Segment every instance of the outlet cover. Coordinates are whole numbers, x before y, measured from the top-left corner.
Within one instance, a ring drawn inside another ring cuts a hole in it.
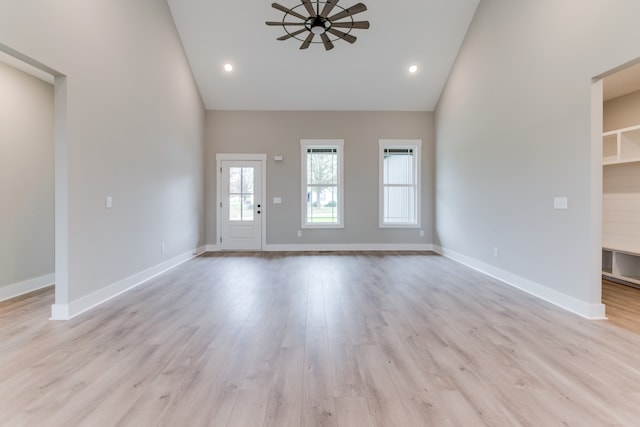
[[[554,197],[553,201],[554,203],[554,209],[564,210],[568,209],[568,201],[567,197]]]

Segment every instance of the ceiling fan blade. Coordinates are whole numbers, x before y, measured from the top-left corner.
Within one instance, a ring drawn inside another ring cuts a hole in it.
[[[314,33],[310,32],[309,34],[300,47],[300,49],[307,49],[310,45],[315,35]]]
[[[352,44],[358,39],[356,37],[333,28],[331,28],[327,31],[330,33]]]
[[[321,35],[322,41],[326,50],[330,50],[334,48],[334,46],[330,39],[329,38],[326,33],[322,33]]]
[[[294,32],[280,37],[276,39],[282,41],[296,36],[308,30],[305,29],[307,28],[304,28],[302,29]]]
[[[305,20],[308,18],[298,13],[291,9],[286,8],[286,7],[274,2],[273,4],[272,2],[272,7],[276,9],[291,15],[300,19]]]
[[[357,4],[334,15],[328,18],[331,22],[363,12],[367,10],[367,6],[362,3],[357,3]]]
[[[367,29],[371,28],[370,27],[370,23],[367,21],[356,21],[354,22],[348,22],[332,23],[332,27],[343,28]]]
[[[311,2],[311,0],[301,0],[302,3],[311,17],[316,16],[316,11],[313,6]]]
[[[319,15],[324,18],[326,18],[328,14],[332,11],[337,4],[339,0],[327,0],[324,7],[323,8]]]
[[[267,20],[266,25],[273,26],[304,26],[304,22],[298,22],[300,23],[292,22],[280,22],[268,21]]]

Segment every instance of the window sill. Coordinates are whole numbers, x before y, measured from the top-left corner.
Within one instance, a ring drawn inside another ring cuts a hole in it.
[[[382,229],[417,229],[421,228],[421,224],[379,224],[379,228]]]

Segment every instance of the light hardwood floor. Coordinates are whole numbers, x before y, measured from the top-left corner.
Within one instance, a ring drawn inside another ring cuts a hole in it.
[[[608,320],[613,324],[634,332],[640,334],[640,289],[612,282],[607,280],[603,280],[602,285],[602,296],[603,302],[606,306]]]
[[[54,293],[48,290],[0,304],[0,426],[402,426],[637,426],[640,421],[640,334],[626,326],[634,322],[587,321],[440,256],[424,253],[295,254],[291,253],[213,254],[199,257],[67,323],[47,320]]]

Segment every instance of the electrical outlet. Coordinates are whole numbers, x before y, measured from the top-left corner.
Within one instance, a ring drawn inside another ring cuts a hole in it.
[[[167,244],[163,243],[161,245],[161,253],[165,253],[166,249],[166,245]]]
[[[424,237],[425,233],[424,235],[424,230],[420,230],[419,235],[421,236],[419,237]]]
[[[300,237],[302,237],[302,231],[300,230],[297,231],[297,236]]]
[[[498,257],[499,253],[499,251],[497,247],[494,247],[493,250],[493,255],[494,257]]]

